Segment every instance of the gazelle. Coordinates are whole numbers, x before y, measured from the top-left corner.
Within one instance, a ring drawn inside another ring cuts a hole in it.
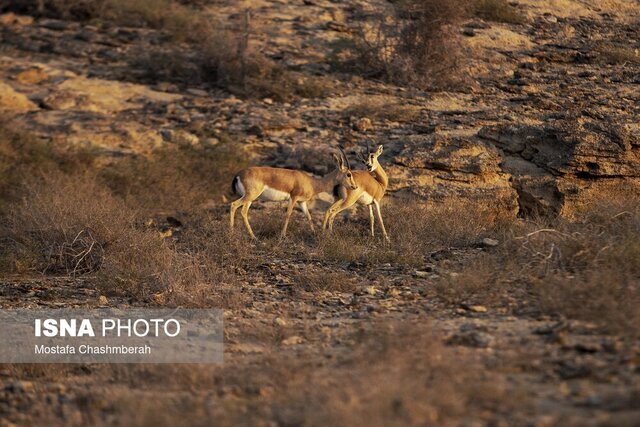
[[[353,206],[356,202],[365,205],[369,206],[370,228],[370,233],[374,237],[374,219],[373,206],[375,206],[378,219],[385,240],[389,241],[382,217],[380,207],[380,202],[384,195],[388,185],[388,177],[378,161],[378,157],[383,153],[383,146],[379,145],[375,153],[371,153],[369,145],[367,142],[367,158],[360,157],[367,167],[368,171],[354,170],[352,174],[357,187],[356,189],[340,186],[334,194],[338,200],[326,210],[323,226],[323,231],[328,227],[331,231],[333,228],[333,223],[338,213]]]
[[[233,229],[236,210],[242,205],[241,213],[246,228],[252,238],[256,239],[248,219],[248,211],[253,201],[259,198],[271,201],[279,201],[290,200],[284,225],[280,236],[285,237],[290,218],[296,203],[300,203],[302,210],[309,220],[312,232],[314,230],[313,221],[307,206],[307,202],[319,194],[325,192],[331,193],[338,186],[353,190],[357,189],[348,160],[341,148],[339,157],[335,152],[333,156],[337,164],[338,168],[321,178],[315,177],[298,170],[268,167],[251,167],[243,170],[233,178],[232,187],[233,192],[242,196],[231,203],[230,214],[230,227]]]

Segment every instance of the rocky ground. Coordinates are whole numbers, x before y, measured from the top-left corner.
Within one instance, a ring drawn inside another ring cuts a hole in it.
[[[375,5],[354,0],[266,1],[252,2],[254,26],[261,29],[253,43],[291,69],[325,78],[333,88],[331,96],[283,102],[267,99],[243,99],[205,84],[193,86],[168,81],[149,84],[134,60],[142,51],[163,42],[163,34],[154,30],[97,25],[8,14],[0,16],[0,109],[15,125],[58,143],[91,148],[107,164],[180,140],[195,144],[217,144],[221,132],[238,139],[255,162],[325,172],[327,165],[315,157],[341,142],[353,151],[366,139],[385,145],[381,161],[390,176],[389,198],[436,200],[452,195],[494,203],[512,217],[519,213],[554,212],[570,216],[594,196],[623,187],[637,191],[640,180],[640,60],[614,61],[606,53],[613,42],[640,49],[640,5],[634,1],[517,1],[517,7],[529,20],[519,25],[470,20],[461,29],[473,54],[474,83],[459,92],[421,92],[334,72],[326,59],[333,42],[358,25]],[[431,394],[441,389],[451,400],[416,410],[400,392],[393,411],[370,414],[372,424],[483,425],[640,425],[640,342],[602,333],[591,323],[546,316],[525,308],[514,311],[469,304],[450,306],[438,299],[434,281],[456,263],[478,252],[493,250],[493,243],[426,254],[421,265],[322,263],[304,254],[293,243],[274,254],[265,248],[256,267],[239,272],[242,298],[225,311],[225,364],[219,367],[3,366],[0,371],[0,425],[82,424],[173,425],[179,421],[208,426],[215,418],[226,424],[315,425],[331,422],[356,425],[372,402],[386,402],[413,372],[403,364],[429,364],[436,374],[427,383]],[[88,280],[73,278],[7,276],[0,279],[0,305],[4,308],[128,306],[129,299],[103,296]],[[336,273],[354,283],[342,290],[300,291],[300,272]],[[418,362],[401,356],[415,346],[425,351]],[[387,342],[401,354],[379,350],[371,341]],[[232,14],[237,7],[215,6],[219,15]],[[371,348],[372,360],[359,352]],[[202,202],[219,207],[220,199]],[[357,388],[365,377],[372,381]]]

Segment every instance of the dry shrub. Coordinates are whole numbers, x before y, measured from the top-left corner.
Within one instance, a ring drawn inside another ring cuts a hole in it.
[[[33,270],[48,273],[79,274],[95,272],[100,268],[104,260],[106,247],[115,243],[120,237],[124,230],[129,229],[133,218],[133,212],[90,177],[79,175],[71,177],[59,174],[47,174],[37,179],[24,183],[23,198],[20,202],[10,207],[6,227],[3,233],[13,244],[13,265],[16,270]]]
[[[405,0],[394,4],[391,16],[385,11],[380,12],[373,25],[360,28],[354,35],[352,43],[341,47],[352,48],[355,59],[354,64],[358,70],[368,75],[380,76],[391,82],[422,88],[445,88],[461,82],[464,78],[463,55],[462,43],[458,26],[468,15],[468,2],[461,0],[444,1],[434,0]]]
[[[40,172],[57,171],[66,173],[82,171],[91,167],[93,163],[93,157],[89,151],[61,147],[51,142],[42,140],[28,133],[8,127],[4,119],[0,118],[0,203],[0,213],[8,206],[8,202],[15,202],[20,198],[22,185],[25,180]]]
[[[520,298],[520,305],[528,303],[544,313],[595,322],[610,332],[637,336],[640,332],[640,314],[637,309],[640,302],[640,247],[637,238],[640,228],[640,211],[635,197],[622,202],[618,200],[596,201],[572,220],[560,218],[544,221],[540,220],[515,225],[500,238],[504,243],[465,266],[459,274],[445,279],[446,292],[441,294],[451,302],[460,302],[467,298],[474,302],[490,305],[502,305],[511,299],[499,298],[506,293],[531,293],[535,298]],[[468,294],[470,277],[476,293]]]
[[[139,156],[123,159],[109,168],[105,168],[101,173],[101,178],[115,194],[124,198],[129,205],[146,212],[171,211],[179,210],[188,211],[212,199],[218,199],[229,192],[231,176],[246,166],[246,156],[242,147],[239,143],[227,137],[222,137],[220,143],[216,145],[167,144],[157,149],[148,156]]]
[[[501,22],[513,24],[521,24],[526,22],[526,18],[514,7],[507,2],[507,0],[477,0],[474,7],[476,15],[484,19],[497,22]]]
[[[91,174],[50,174],[26,182],[22,190],[23,200],[10,206],[1,235],[7,245],[3,245],[2,264],[4,270],[23,272],[36,271],[66,275],[95,274],[99,288],[105,293],[127,296],[155,304],[193,306],[224,306],[237,304],[233,294],[228,291],[232,276],[223,274],[225,259],[214,259],[211,253],[201,249],[197,251],[179,250],[163,240],[157,231],[139,226],[136,221],[136,212],[121,199],[115,196]]]

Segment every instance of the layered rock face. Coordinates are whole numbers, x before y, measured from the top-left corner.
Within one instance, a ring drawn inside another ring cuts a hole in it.
[[[502,150],[501,170],[512,175],[512,186],[517,191],[520,210],[526,213],[554,213],[570,216],[595,198],[617,195],[625,191],[640,193],[640,140],[637,133],[633,133],[629,126],[618,124],[614,121],[598,120],[586,117],[569,117],[545,126],[521,126],[507,125],[482,128],[478,135]]]
[[[633,2],[620,0],[615,8],[567,0],[571,13],[563,13],[557,2],[520,1],[518,7],[529,21],[519,25],[471,20],[459,29],[470,52],[474,85],[445,92],[424,92],[334,71],[328,62],[334,45],[350,27],[356,27],[369,15],[356,12],[376,6],[359,2],[267,2],[253,17],[256,27],[266,29],[252,41],[277,61],[309,78],[322,77],[332,90],[328,95],[282,102],[265,99],[240,99],[209,84],[187,84],[158,80],[150,83],[136,64],[141,51],[152,50],[166,42],[161,33],[147,29],[100,27],[85,23],[30,18],[9,14],[0,16],[0,113],[22,128],[58,143],[89,146],[112,160],[127,155],[146,155],[164,144],[188,141],[189,145],[215,144],[223,133],[241,142],[254,163],[299,168],[321,175],[332,165],[328,150],[341,144],[352,153],[361,150],[365,141],[386,146],[381,161],[390,176],[389,196],[431,203],[452,196],[492,204],[510,215],[537,213],[571,215],[594,198],[621,191],[640,192],[640,128],[636,122],[640,113],[639,66],[640,10]],[[601,47],[604,42],[624,48],[622,60]],[[234,17],[232,7],[216,10],[223,16]]]

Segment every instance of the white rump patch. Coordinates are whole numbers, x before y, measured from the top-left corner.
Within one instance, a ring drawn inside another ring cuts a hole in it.
[[[373,204],[373,197],[366,192],[363,192],[359,199],[358,198],[358,202],[365,205],[370,205],[372,202]]]
[[[237,178],[236,181],[236,191],[239,195],[243,197],[245,194],[245,188],[243,184],[242,183],[240,178]]]
[[[290,194],[286,192],[280,191],[269,187],[269,186],[265,185],[263,191],[260,196],[260,199],[270,201],[282,201],[290,199]]]

